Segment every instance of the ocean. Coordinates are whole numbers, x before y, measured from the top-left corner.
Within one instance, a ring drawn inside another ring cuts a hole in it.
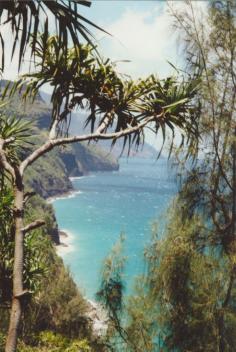
[[[125,270],[126,293],[130,293],[132,289],[133,279],[144,271],[145,265],[143,258],[143,252],[146,245],[151,239],[151,224],[159,219],[161,229],[166,218],[166,211],[177,191],[176,176],[165,158],[157,160],[134,158],[121,158],[120,163],[120,170],[115,172],[100,172],[81,177],[71,178],[75,189],[74,193],[68,197],[54,199],[53,203],[59,228],[70,235],[65,240],[68,246],[59,248],[59,253],[70,270],[81,291],[89,298],[93,300],[98,289],[102,265],[105,257],[109,254],[112,247],[117,241],[121,233],[125,235],[124,254],[127,258],[127,262]]]

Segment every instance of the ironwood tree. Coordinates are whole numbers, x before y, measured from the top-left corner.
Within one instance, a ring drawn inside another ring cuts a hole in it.
[[[235,301],[236,297],[235,236],[236,199],[235,128],[236,119],[235,99],[236,95],[235,64],[236,32],[235,21],[236,9],[235,2],[230,1],[214,1],[206,5],[205,12],[198,12],[194,3],[189,1],[184,10],[176,10],[175,6],[170,8],[175,19],[175,25],[184,41],[184,56],[186,60],[185,73],[200,77],[200,84],[193,103],[199,108],[198,131],[199,142],[193,147],[176,150],[176,162],[180,176],[180,191],[168,212],[164,235],[155,229],[153,238],[145,253],[147,272],[142,279],[137,282],[135,292],[123,308],[120,321],[121,326],[111,321],[112,326],[110,343],[113,350],[117,349],[115,336],[119,337],[118,342],[123,344],[123,350],[134,351],[178,350],[183,351],[234,351],[236,330]],[[100,292],[104,294],[109,287],[109,277],[117,277],[111,273],[107,280],[102,280],[103,288]],[[109,305],[109,296],[103,294],[102,301],[105,305]],[[186,162],[188,156],[191,162]]]
[[[32,47],[35,58],[36,71],[26,75],[13,85],[8,85],[2,95],[6,99],[17,91],[25,98],[34,97],[43,85],[49,83],[52,87],[52,114],[51,125],[46,142],[32,151],[23,159],[20,151],[30,140],[28,135],[29,129],[22,120],[11,124],[5,116],[1,115],[0,144],[0,158],[1,174],[5,183],[6,177],[13,190],[14,197],[13,216],[15,242],[13,278],[13,295],[9,328],[5,352],[12,352],[16,350],[18,331],[22,314],[23,302],[30,293],[25,289],[23,279],[24,251],[24,238],[28,232],[41,226],[45,223],[40,219],[28,224],[24,220],[24,213],[25,201],[30,195],[24,191],[24,175],[27,168],[38,159],[46,154],[55,147],[83,141],[95,141],[107,139],[115,143],[118,138],[123,138],[124,144],[140,146],[145,140],[145,128],[149,128],[156,134],[161,131],[164,142],[167,128],[171,131],[173,139],[175,129],[180,130],[183,135],[187,134],[187,141],[191,144],[197,132],[196,127],[197,111],[192,104],[192,99],[196,92],[196,82],[191,80],[181,81],[171,77],[164,80],[160,80],[153,76],[135,81],[131,79],[120,76],[117,72],[113,63],[108,60],[102,60],[91,45],[82,45],[74,38],[80,32],[84,35],[83,31],[65,21],[63,34],[56,36],[49,36],[46,18],[44,33],[35,37],[35,31],[33,36]],[[68,134],[71,112],[78,108],[87,112],[86,125],[90,126],[90,132],[74,136]],[[14,11],[18,10],[19,22],[29,30],[33,27],[26,27],[27,12],[26,8],[31,4],[30,11],[34,2],[13,2],[18,4]],[[20,61],[22,58],[28,41],[25,37],[26,33],[23,29],[20,41]],[[66,29],[73,38],[73,47],[69,48],[63,41],[67,39]],[[13,21],[17,42],[19,37],[16,25],[12,17],[8,15],[8,21]],[[57,21],[65,20],[65,16],[61,16],[62,10],[59,6],[59,15],[55,14]],[[77,20],[81,19],[69,5],[68,10]],[[49,0],[38,3],[38,9],[42,6],[49,6]],[[33,11],[32,18],[37,21],[37,17]],[[8,14],[12,12],[12,8],[7,8]],[[8,2],[3,2],[3,6],[9,6]],[[64,2],[55,2],[56,6]]]

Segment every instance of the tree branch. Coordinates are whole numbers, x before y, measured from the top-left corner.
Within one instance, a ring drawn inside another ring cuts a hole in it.
[[[14,180],[15,178],[15,171],[13,167],[8,163],[4,149],[3,149],[5,144],[9,143],[13,140],[10,138],[5,140],[4,139],[0,139],[0,167],[5,170],[9,172],[13,178]]]
[[[142,129],[149,123],[156,120],[157,118],[163,116],[163,111],[161,114],[145,118],[143,121],[136,126],[127,128],[123,130],[117,132],[109,133],[101,133],[97,132],[90,134],[73,136],[69,137],[61,138],[56,139],[47,141],[47,142],[37,149],[22,162],[20,166],[20,171],[23,176],[23,174],[25,169],[40,157],[51,150],[56,146],[78,142],[86,141],[91,140],[102,140],[117,139],[134,133]]]
[[[29,224],[25,227],[22,230],[24,234],[25,234],[30,231],[40,227],[44,225],[45,225],[45,221],[43,220],[37,220]]]
[[[54,121],[50,130],[49,135],[49,140],[52,140],[56,138],[57,132],[57,127],[59,122],[59,118],[57,117]]]
[[[10,137],[5,140],[4,141],[4,145],[9,144],[10,144],[10,143],[15,141],[15,137]]]
[[[108,112],[110,113],[107,113],[105,117],[101,123],[98,127],[96,131],[96,133],[104,133],[102,132],[106,131],[107,128],[112,118],[112,112]]]
[[[32,191],[33,192],[26,192],[24,195],[24,205],[32,196],[36,195],[36,192]]]

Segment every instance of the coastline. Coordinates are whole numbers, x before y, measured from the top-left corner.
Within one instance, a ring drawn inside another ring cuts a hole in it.
[[[76,195],[82,193],[82,191],[78,190],[70,190],[72,191],[65,192],[55,196],[50,197],[46,199],[47,203],[51,204],[57,200],[72,198],[76,197]]]
[[[108,328],[108,324],[109,320],[106,312],[99,302],[90,299],[85,295],[84,297],[88,305],[88,310],[86,314],[87,318],[91,321],[92,329],[93,334],[95,338],[105,336]],[[76,250],[73,244],[74,240],[74,236],[71,232],[66,229],[58,229],[59,240],[59,244],[55,245],[55,249],[58,256],[60,256],[63,260],[66,255]],[[71,191],[62,193],[56,196],[50,197],[45,201],[53,205],[55,201],[64,199],[73,198],[78,194],[82,193],[82,191],[76,190]],[[70,177],[71,181],[82,178],[87,176],[81,176],[77,177]]]
[[[57,253],[63,260],[63,256],[74,251],[74,248],[73,243],[74,237],[71,233],[71,232],[66,229],[61,229],[57,229],[58,233],[59,243],[56,244],[55,247]],[[82,193],[82,191],[78,190],[77,190],[73,188],[72,190],[60,193],[57,195],[50,197],[49,196],[46,200],[47,203],[52,205],[53,207],[53,203],[58,200],[73,198]],[[55,215],[55,211],[54,209],[54,213]],[[56,222],[57,224],[57,219]]]
[[[92,329],[93,333],[96,337],[100,337],[105,336],[108,328],[109,319],[107,314],[103,307],[102,308],[101,304],[95,301],[86,298],[86,300],[89,306],[89,309],[87,313],[87,317],[92,321]]]
[[[106,312],[103,308],[100,303],[90,299],[85,296],[85,299],[88,305],[88,310],[86,314],[87,318],[91,320],[92,326],[92,330],[95,337],[98,337],[105,336],[106,333],[108,328],[108,324],[109,320]],[[59,256],[63,259],[65,255],[74,251],[73,241],[74,237],[69,231],[65,230],[59,230],[59,232],[60,244],[56,246],[56,251]]]
[[[59,239],[60,243],[59,244],[55,246],[57,254],[63,259],[63,256],[74,251],[75,249],[73,245],[74,236],[68,230],[62,229],[64,230],[58,230],[59,235]]]

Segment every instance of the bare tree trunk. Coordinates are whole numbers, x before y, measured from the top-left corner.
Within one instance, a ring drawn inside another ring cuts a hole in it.
[[[13,270],[13,296],[10,319],[8,334],[6,343],[5,352],[14,352],[16,351],[18,331],[19,329],[22,310],[22,300],[25,293],[23,287],[23,270],[24,248],[24,237],[23,224],[24,190],[22,176],[19,171],[20,170],[15,170],[16,177],[15,182],[15,187],[14,194],[15,198],[14,205],[14,209],[15,235],[14,267]]]

